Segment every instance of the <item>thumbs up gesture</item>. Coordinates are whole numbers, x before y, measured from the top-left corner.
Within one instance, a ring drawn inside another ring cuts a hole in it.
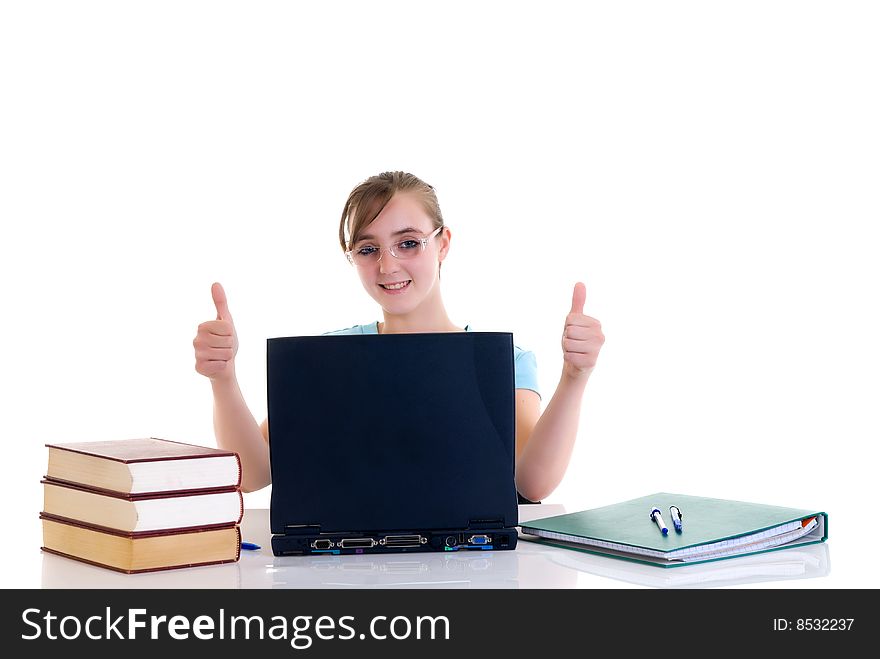
[[[563,374],[574,379],[578,379],[588,377],[596,363],[599,352],[605,340],[599,321],[591,317],[584,315],[583,311],[586,297],[586,289],[583,283],[578,282],[574,288],[571,309],[566,319],[562,337],[563,361]]]
[[[197,334],[193,341],[196,361],[195,368],[197,372],[213,380],[220,380],[231,379],[235,377],[234,366],[234,359],[238,349],[238,339],[228,306],[225,292],[221,284],[213,283],[211,291],[217,314],[216,320],[212,320],[201,323],[198,327]]]

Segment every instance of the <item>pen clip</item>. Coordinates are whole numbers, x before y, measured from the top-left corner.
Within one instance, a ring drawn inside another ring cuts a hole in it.
[[[674,528],[677,533],[683,532],[682,515],[681,511],[676,505],[671,505],[669,508],[670,515],[672,522]]]

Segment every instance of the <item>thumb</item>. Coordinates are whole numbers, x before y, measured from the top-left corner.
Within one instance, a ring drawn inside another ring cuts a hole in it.
[[[232,320],[231,315],[228,308],[226,295],[221,283],[214,283],[211,290],[213,299],[217,313],[217,320]]]
[[[586,289],[584,284],[580,282],[575,284],[572,297],[571,313],[583,314],[584,307],[586,296]]]

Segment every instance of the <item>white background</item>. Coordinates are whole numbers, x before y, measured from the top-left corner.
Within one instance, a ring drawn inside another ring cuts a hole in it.
[[[878,421],[878,281],[876,226],[880,217],[879,13],[873,2],[588,3],[458,2],[176,2],[3,2],[0,6],[0,262],[2,352],[3,586],[39,587],[41,480],[47,457],[44,443],[154,436],[213,446],[210,383],[194,371],[192,342],[198,323],[215,317],[209,285],[223,282],[242,342],[237,365],[245,397],[258,420],[265,418],[265,337],[325,332],[381,318],[336,244],[337,223],[347,194],[360,180],[385,170],[407,169],[434,185],[454,242],[443,272],[444,295],[453,322],[485,330],[513,331],[518,344],[536,352],[545,405],[561,370],[560,334],[576,280],[587,284],[586,313],[601,320],[607,340],[587,389],[576,450],[566,478],[549,499],[573,511],[666,490],[828,511],[831,572],[826,579],[783,582],[786,587],[878,587],[876,496]],[[247,506],[268,507],[269,488],[246,496]]]

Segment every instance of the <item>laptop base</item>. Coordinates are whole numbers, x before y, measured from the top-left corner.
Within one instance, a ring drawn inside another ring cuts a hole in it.
[[[515,528],[506,527],[461,531],[427,531],[419,533],[371,534],[354,535],[348,534],[301,534],[273,535],[271,542],[274,556],[299,555],[334,555],[424,552],[446,552],[466,550],[511,550],[516,547],[518,535]]]

